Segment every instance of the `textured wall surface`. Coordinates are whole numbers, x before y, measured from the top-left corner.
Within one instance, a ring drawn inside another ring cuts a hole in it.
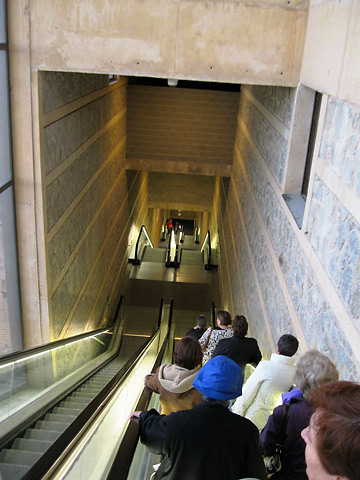
[[[157,172],[149,172],[149,205],[153,207],[157,207],[182,210],[205,211],[209,211],[212,206],[212,202],[214,187],[214,177],[210,176],[205,176],[181,174],[169,174]]]
[[[32,25],[37,25],[31,31],[32,55],[32,67],[50,70],[81,71],[96,73],[114,72],[122,75],[167,78],[175,78],[237,83],[256,83],[272,85],[295,85],[299,79],[309,0],[276,1],[272,0],[222,0],[210,1],[188,0],[134,0],[130,3],[126,0],[79,0],[75,3],[69,0],[50,2],[43,0],[32,0],[30,7],[21,12],[25,17],[30,16]]]
[[[127,153],[127,163],[130,169],[133,164],[138,168],[162,172],[230,175],[239,97],[239,92],[233,92],[133,85],[128,85]]]
[[[126,84],[122,80],[116,85],[108,86],[108,76],[66,73],[44,72],[41,76],[45,126],[41,133],[43,141],[42,164],[45,177],[46,232],[48,279],[51,317],[51,334],[53,339],[71,335],[102,326],[115,307],[118,298],[121,266],[126,251],[129,213],[127,180],[124,165],[125,158],[126,110]]]
[[[345,379],[359,379],[360,367],[356,345],[359,338],[359,226],[357,213],[346,209],[346,199],[339,198],[338,185],[343,182],[346,188],[357,194],[355,185],[359,174],[359,164],[356,160],[357,150],[355,138],[358,126],[358,109],[329,98],[323,129],[319,133],[322,142],[318,161],[313,162],[314,173],[309,199],[309,212],[306,228],[301,232],[292,219],[282,198],[277,175],[279,164],[284,167],[282,149],[278,148],[269,123],[266,131],[258,120],[261,113],[244,95],[240,101],[239,122],[236,139],[233,173],[223,218],[221,277],[223,303],[232,305],[235,310],[242,307],[238,297],[245,297],[244,313],[248,315],[252,335],[258,339],[265,356],[269,355],[279,336],[284,333],[292,333],[300,337],[301,349],[316,348],[330,356]],[[253,93],[266,109],[271,108],[284,123],[288,121],[292,95],[285,89],[278,89],[273,100],[268,99],[269,88],[256,87],[257,91]],[[261,147],[269,139],[271,166],[268,161],[267,152]],[[343,153],[341,161],[333,152],[340,147]],[[348,311],[348,318],[338,314],[342,307]],[[324,180],[315,174],[318,169]],[[335,296],[329,281],[335,288]],[[349,327],[349,319],[354,327]],[[262,138],[259,143],[259,130]]]

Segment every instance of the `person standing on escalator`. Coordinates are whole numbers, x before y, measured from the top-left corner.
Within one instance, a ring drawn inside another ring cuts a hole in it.
[[[184,337],[177,343],[174,353],[174,364],[163,363],[157,370],[155,374],[146,375],[145,380],[145,386],[149,388],[154,392],[160,394],[161,412],[166,415],[176,411],[189,409],[200,403],[200,394],[193,386],[193,381],[199,370],[202,360],[202,352],[198,341],[190,337]]]

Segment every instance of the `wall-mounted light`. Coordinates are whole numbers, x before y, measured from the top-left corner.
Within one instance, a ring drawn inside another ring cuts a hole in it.
[[[167,82],[169,87],[176,87],[178,83],[178,79],[174,79],[168,78]]]

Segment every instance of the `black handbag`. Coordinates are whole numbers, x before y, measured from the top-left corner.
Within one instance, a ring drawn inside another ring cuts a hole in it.
[[[269,478],[279,471],[280,471],[282,467],[281,460],[281,451],[283,446],[285,442],[285,436],[289,413],[290,403],[286,403],[284,407],[280,428],[278,443],[275,444],[275,451],[272,456],[264,457],[265,468]]]

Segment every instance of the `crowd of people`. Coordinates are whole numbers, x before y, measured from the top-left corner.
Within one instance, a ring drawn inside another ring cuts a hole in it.
[[[294,335],[284,334],[278,340],[276,353],[272,354],[270,360],[263,360],[257,341],[247,337],[248,323],[244,315],[235,315],[233,322],[228,311],[219,311],[217,315],[217,327],[206,328],[206,317],[200,315],[195,326],[177,343],[174,353],[174,363],[161,365],[154,374],[145,376],[145,386],[160,395],[161,413],[153,410],[132,413],[131,418],[139,418],[141,441],[154,453],[162,455],[163,459],[153,478],[174,480],[223,479],[229,480],[250,479],[264,480],[270,476],[275,480],[355,480],[360,478],[360,384],[340,380],[336,367],[327,356],[316,350],[305,351],[296,362],[294,357],[300,344]],[[243,385],[244,373],[246,364],[252,364],[256,369]]]

